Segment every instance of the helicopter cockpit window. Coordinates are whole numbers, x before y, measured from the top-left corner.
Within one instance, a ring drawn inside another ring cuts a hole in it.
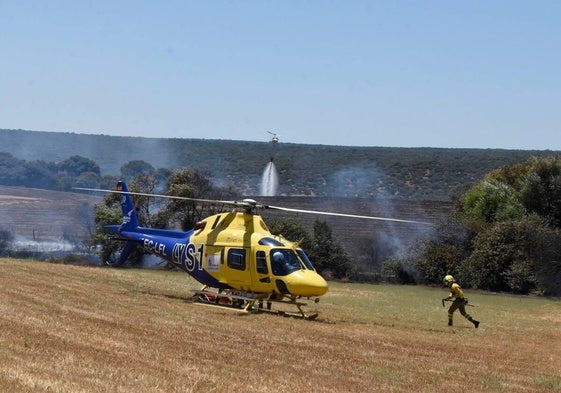
[[[311,270],[315,270],[314,266],[313,265],[306,254],[303,250],[297,250],[298,255],[302,261],[303,261],[306,266],[307,269]]]
[[[258,273],[263,274],[268,274],[268,270],[266,258],[266,253],[263,251],[257,251],[256,256],[256,269]]]
[[[229,249],[228,252],[227,259],[227,263],[228,267],[239,270],[245,270],[246,263],[245,260],[245,250],[243,249]]]
[[[261,245],[279,247],[284,247],[284,244],[273,238],[269,237],[263,237],[265,238],[261,238],[258,243]]]
[[[278,276],[282,276],[287,275],[295,271],[303,269],[303,267],[294,251],[290,249],[272,249],[270,253],[271,259],[271,265],[273,274]]]

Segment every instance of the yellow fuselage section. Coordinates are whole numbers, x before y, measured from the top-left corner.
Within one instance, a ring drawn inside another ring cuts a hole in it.
[[[198,249],[204,249],[200,262],[202,268],[224,286],[245,292],[272,294],[272,293],[306,297],[321,296],[327,292],[327,283],[316,271],[304,252],[297,244],[272,234],[260,216],[241,212],[232,212],[210,216],[198,224],[190,240]]]

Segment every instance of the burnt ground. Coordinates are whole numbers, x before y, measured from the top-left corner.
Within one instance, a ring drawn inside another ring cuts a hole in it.
[[[89,237],[93,229],[93,206],[103,199],[99,197],[75,193],[70,193],[20,187],[14,187],[0,186],[0,229],[8,231],[18,237],[33,241],[60,241],[65,239],[71,241],[80,241]]]

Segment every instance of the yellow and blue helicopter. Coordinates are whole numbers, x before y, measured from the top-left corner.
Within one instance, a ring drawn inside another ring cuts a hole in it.
[[[316,270],[299,243],[290,241],[279,235],[273,235],[261,217],[254,212],[259,209],[269,209],[291,212],[329,215],[420,224],[429,224],[423,222],[408,220],[296,209],[260,204],[250,198],[239,201],[222,201],[130,192],[125,182],[119,181],[116,190],[77,188],[81,190],[106,192],[121,194],[122,223],[106,226],[107,230],[113,233],[116,239],[125,243],[116,265],[122,265],[137,246],[167,261],[189,274],[203,285],[202,289],[194,291],[194,300],[208,304],[235,307],[247,312],[258,312],[262,311],[282,313],[308,319],[316,318],[318,313],[308,314],[303,309],[305,299],[313,299],[316,303],[328,290],[327,282]],[[186,231],[141,227],[130,195],[169,198],[232,206],[235,210],[210,216],[197,223],[193,229]],[[272,310],[272,303],[282,303],[295,306],[298,310],[293,313]]]

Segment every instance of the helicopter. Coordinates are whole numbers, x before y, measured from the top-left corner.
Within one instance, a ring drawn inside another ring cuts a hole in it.
[[[270,142],[274,144],[278,143],[279,142],[279,138],[276,133],[270,132],[272,131],[268,131],[266,132],[272,135],[271,140]]]
[[[290,241],[280,235],[272,235],[262,217],[255,212],[260,209],[267,209],[303,213],[392,221],[424,225],[432,224],[418,221],[296,209],[260,204],[251,198],[240,201],[223,201],[131,192],[124,181],[119,181],[115,190],[80,188],[75,189],[119,194],[122,213],[122,223],[104,226],[114,236],[113,240],[125,242],[115,266],[123,265],[136,247],[140,246],[146,252],[161,258],[189,274],[202,285],[201,289],[193,290],[193,300],[200,303],[224,307],[232,307],[245,312],[267,312],[314,320],[319,313],[308,314],[303,308],[308,300],[312,300],[316,303],[328,290],[327,282],[318,272],[298,242]],[[201,203],[220,204],[234,207],[231,211],[215,214],[197,222],[193,228],[187,231],[141,227],[131,195],[187,200]],[[274,302],[295,307],[295,311],[289,312],[273,309]]]
[[[273,132],[269,131],[266,132],[272,135],[270,142],[272,147],[271,146],[271,151],[270,162],[272,163],[274,159],[275,153],[275,147],[279,142],[279,138],[277,134]]]

